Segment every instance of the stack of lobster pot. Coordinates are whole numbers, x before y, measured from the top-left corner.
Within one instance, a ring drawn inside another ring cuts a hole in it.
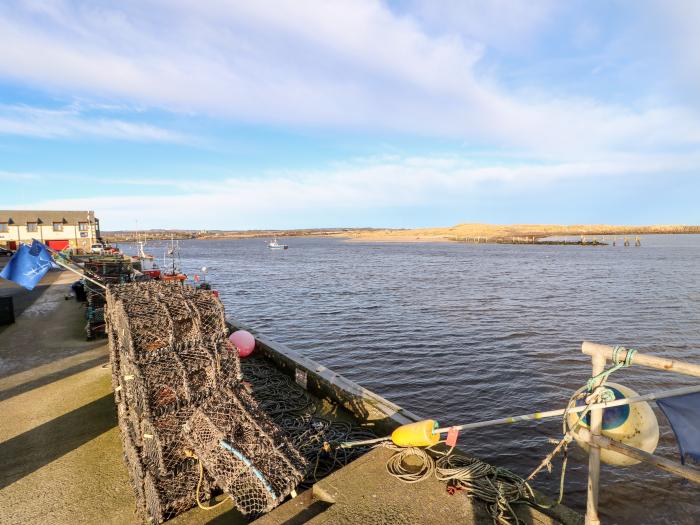
[[[175,284],[152,281],[109,286],[107,296],[107,329],[110,340],[113,385],[126,462],[134,488],[138,509],[144,520],[161,523],[208,499],[216,491],[225,491],[246,515],[259,514],[281,502],[303,478],[307,465],[285,436],[281,433],[241,386],[241,374],[238,354],[226,337],[228,333],[222,304],[213,292]],[[238,484],[232,483],[229,469],[223,474],[221,464],[230,464],[237,474]],[[205,420],[215,440],[201,438]],[[241,498],[242,493],[254,495],[259,504],[245,506],[251,497]]]
[[[91,258],[85,262],[85,270],[94,277],[107,284],[118,284],[132,281],[132,268],[130,260],[120,256],[101,256]],[[88,341],[105,335],[105,319],[104,315],[105,299],[104,290],[89,280],[85,279],[83,283],[86,294],[86,337]]]

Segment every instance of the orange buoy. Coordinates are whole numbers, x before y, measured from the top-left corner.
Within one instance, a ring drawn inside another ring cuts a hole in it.
[[[392,432],[391,439],[394,444],[401,447],[417,447],[432,446],[439,442],[441,434],[432,432],[438,428],[438,422],[434,420],[424,420],[417,422],[400,426]]]

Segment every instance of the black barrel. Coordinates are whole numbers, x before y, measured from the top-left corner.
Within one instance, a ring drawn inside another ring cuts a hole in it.
[[[0,297],[0,326],[5,325],[11,324],[15,322],[13,299],[12,297]]]

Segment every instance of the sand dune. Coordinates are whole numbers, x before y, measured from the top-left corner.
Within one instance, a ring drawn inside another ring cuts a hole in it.
[[[483,242],[494,242],[518,238],[532,238],[539,239],[552,236],[580,236],[663,234],[700,233],[700,226],[666,225],[632,226],[598,225],[552,225],[530,224],[498,225],[471,223],[466,223],[444,228],[427,228],[396,230],[353,231],[349,236],[350,240],[359,241],[397,242],[463,241],[469,239],[479,238]]]

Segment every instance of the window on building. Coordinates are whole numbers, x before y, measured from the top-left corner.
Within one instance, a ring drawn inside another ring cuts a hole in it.
[[[0,223],[0,232],[8,232],[9,230],[9,228],[8,223]]]
[[[61,222],[53,222],[53,231],[55,232],[59,232],[63,231],[63,223]]]
[[[80,222],[78,223],[79,227],[79,231],[89,231],[89,223],[85,222]]]
[[[27,232],[37,232],[38,230],[38,224],[35,222],[28,222],[26,226]]]

